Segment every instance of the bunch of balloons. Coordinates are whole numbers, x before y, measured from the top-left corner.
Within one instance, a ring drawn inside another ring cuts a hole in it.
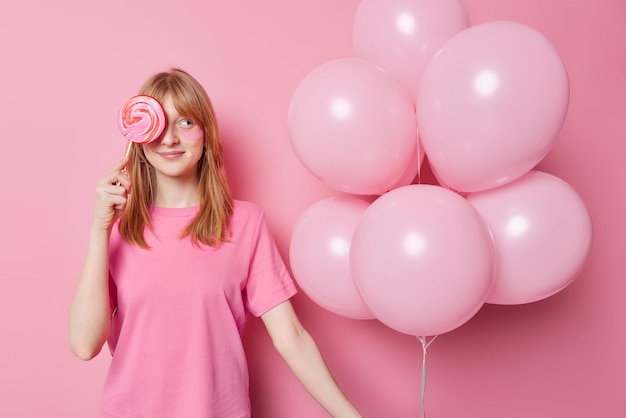
[[[294,227],[289,254],[294,275],[300,286],[318,305],[343,316],[358,319],[377,319],[397,331],[416,336],[437,335],[455,329],[470,319],[485,304],[524,304],[545,298],[563,289],[580,273],[592,247],[593,229],[588,209],[572,187],[554,176],[533,169],[552,147],[566,115],[569,99],[569,80],[564,64],[551,42],[537,31],[516,22],[497,21],[471,26],[461,0],[363,0],[358,7],[353,24],[353,39],[356,57],[333,60],[314,69],[300,82],[292,96],[288,117],[291,143],[302,164],[325,185],[345,193],[339,197],[323,199],[306,210]],[[414,184],[426,155],[439,185]],[[379,196],[370,204],[359,195]]]

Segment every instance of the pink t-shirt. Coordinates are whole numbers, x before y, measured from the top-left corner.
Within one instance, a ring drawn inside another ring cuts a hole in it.
[[[233,214],[231,218],[232,239],[217,249],[203,245],[199,248],[193,245],[188,237],[179,240],[180,231],[195,217],[198,207],[175,209],[154,207],[152,211],[153,233],[146,228],[145,237],[151,249],[145,250],[127,243],[113,227],[110,241],[110,262],[111,304],[117,307],[108,342],[112,355],[111,365],[105,382],[102,405],[102,416],[108,418],[237,418],[250,416],[247,363],[240,335],[248,311],[257,317],[294,295],[296,289],[270,234],[261,210],[250,202],[235,201]]]

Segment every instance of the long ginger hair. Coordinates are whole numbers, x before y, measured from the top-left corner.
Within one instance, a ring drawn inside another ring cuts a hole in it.
[[[229,222],[233,209],[233,203],[223,164],[223,151],[215,114],[211,101],[202,85],[185,71],[175,68],[153,75],[142,87],[139,94],[151,96],[160,101],[170,95],[178,113],[192,119],[203,128],[204,151],[197,168],[198,182],[198,194],[201,202],[197,215],[181,233],[181,237],[189,236],[195,246],[201,243],[218,248],[222,242],[228,241],[230,234]],[[132,192],[129,196],[126,207],[120,218],[119,230],[122,237],[132,244],[148,249],[144,236],[145,227],[151,228],[150,207],[154,202],[157,184],[154,169],[143,153],[142,145],[133,143],[130,150],[128,163],[126,167],[132,183]]]

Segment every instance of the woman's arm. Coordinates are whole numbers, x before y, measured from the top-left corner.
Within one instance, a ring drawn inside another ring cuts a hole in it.
[[[71,304],[69,318],[69,326],[70,346],[73,353],[78,357],[84,360],[90,360],[98,354],[108,337],[110,326],[111,312],[109,298],[108,275],[108,244],[109,234],[107,230],[102,231],[91,227],[89,247],[78,284]]]
[[[82,360],[89,360],[99,353],[109,334],[111,318],[111,311],[109,297],[108,274],[108,247],[111,228],[126,203],[126,197],[130,187],[130,181],[126,173],[121,170],[127,162],[123,160],[113,168],[107,176],[98,182],[96,189],[96,200],[94,210],[94,217],[90,230],[89,246],[81,274],[71,305],[69,315],[69,334],[71,351]]]
[[[276,348],[296,377],[304,387],[313,397],[331,416],[336,418],[361,417],[358,411],[341,390],[331,374],[316,344],[310,335],[303,327],[297,317],[290,302],[286,301],[270,310],[261,317]]]

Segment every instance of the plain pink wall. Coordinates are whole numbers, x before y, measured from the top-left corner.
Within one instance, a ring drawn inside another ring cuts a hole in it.
[[[297,160],[288,139],[286,113],[291,94],[301,79],[316,66],[332,59],[354,55],[351,38],[352,20],[359,0],[108,1],[104,2],[27,0],[3,5],[0,11],[0,114],[2,125],[0,248],[2,299],[0,306],[0,416],[15,418],[51,417],[80,418],[96,416],[102,384],[109,358],[106,348],[98,358],[86,364],[69,354],[66,326],[67,311],[86,248],[95,181],[122,156],[125,145],[115,127],[116,109],[154,72],[176,65],[186,69],[202,81],[213,98],[223,130],[229,172],[236,197],[254,201],[264,208],[285,260],[292,227],[304,209],[320,199],[337,194],[314,179]],[[626,315],[625,198],[626,70],[626,3],[622,0],[464,0],[473,24],[506,19],[532,26],[553,41],[567,65],[571,79],[571,102],[567,120],[553,149],[537,168],[564,179],[578,191],[592,213],[596,232],[593,251],[584,271],[568,288],[546,300],[522,306],[485,306],[470,322],[440,338],[429,348],[428,417],[490,418],[495,417],[623,417],[626,410]],[[378,322],[349,320],[322,310],[301,293],[293,300],[303,322],[316,339],[339,382],[367,417],[418,417],[422,349],[415,338],[391,330]],[[260,418],[322,417],[326,414],[307,396],[272,349],[261,325],[255,320],[244,333],[250,362],[254,416]]]

